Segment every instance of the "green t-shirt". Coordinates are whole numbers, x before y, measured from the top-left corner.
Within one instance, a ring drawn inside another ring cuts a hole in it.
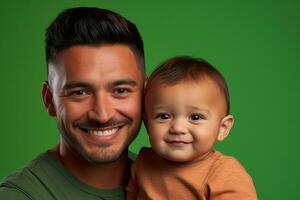
[[[47,200],[55,199],[72,200],[80,199],[85,200],[93,199],[114,200],[125,199],[125,193],[124,188],[120,188],[105,190],[98,189],[87,185],[76,178],[57,160],[48,153],[43,153],[31,162],[30,164],[18,171],[5,178],[0,184],[0,199],[4,199],[23,200],[27,199],[42,200],[46,199]]]

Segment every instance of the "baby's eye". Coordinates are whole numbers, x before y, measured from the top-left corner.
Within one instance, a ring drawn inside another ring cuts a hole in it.
[[[171,118],[170,114],[164,113],[160,113],[159,115],[158,113],[158,118],[164,120],[170,119]]]
[[[194,121],[200,120],[203,119],[203,118],[204,117],[199,114],[192,114],[191,116],[190,114],[190,119]]]

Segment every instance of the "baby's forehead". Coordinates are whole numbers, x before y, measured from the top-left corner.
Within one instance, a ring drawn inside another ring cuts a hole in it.
[[[200,97],[208,99],[211,101],[223,101],[225,98],[221,89],[215,81],[208,77],[196,80],[184,80],[174,83],[162,83],[156,82],[149,86],[146,92],[145,97],[146,100],[150,99],[155,100],[155,102],[159,101],[163,98],[164,100],[168,99],[168,101],[174,101],[174,98],[178,99],[185,99],[189,101],[193,99],[196,99]]]
[[[148,91],[155,92],[155,90],[160,90],[163,88],[165,89],[180,85],[187,87],[191,87],[200,86],[205,87],[209,85],[214,85],[216,90],[217,89],[222,90],[222,88],[218,82],[211,77],[207,75],[203,75],[201,76],[196,77],[198,78],[192,77],[194,78],[186,78],[181,80],[173,81],[168,81],[162,80],[156,79],[158,80],[153,80],[147,84],[147,88],[146,93],[148,89]]]
[[[150,113],[152,109],[156,110],[159,108],[169,109],[174,111],[183,110],[188,111],[195,110],[210,110],[210,112],[216,112],[221,113],[226,112],[226,99],[222,92],[218,86],[213,80],[207,78],[202,80],[194,81],[182,81],[177,83],[173,85],[169,84],[157,84],[150,89],[147,93],[145,99],[146,106],[146,110]]]

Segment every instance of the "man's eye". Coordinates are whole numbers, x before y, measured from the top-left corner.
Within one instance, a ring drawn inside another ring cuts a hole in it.
[[[85,90],[76,90],[78,91],[74,91],[70,94],[73,96],[79,96],[86,95],[87,94]]]
[[[204,117],[199,114],[192,114],[191,116],[190,114],[190,119],[194,121],[200,120],[203,119],[203,118]]]
[[[127,93],[130,91],[128,89],[124,88],[120,88],[116,89],[114,93],[121,94]]]
[[[172,117],[168,114],[166,113],[162,113],[158,115],[158,118],[164,120],[170,119]]]

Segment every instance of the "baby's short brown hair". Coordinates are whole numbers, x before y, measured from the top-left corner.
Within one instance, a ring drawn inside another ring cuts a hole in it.
[[[228,89],[227,84],[224,78],[220,72],[214,67],[206,61],[202,59],[198,58],[194,58],[186,56],[180,56],[174,57],[169,59],[162,63],[156,68],[148,79],[146,88],[145,92],[146,96],[150,88],[155,84],[169,85],[173,85],[178,83],[182,81],[198,81],[204,78],[209,78],[213,80],[217,84],[221,91],[224,95],[226,103],[227,109],[227,114],[229,114],[230,106],[229,92]]]

